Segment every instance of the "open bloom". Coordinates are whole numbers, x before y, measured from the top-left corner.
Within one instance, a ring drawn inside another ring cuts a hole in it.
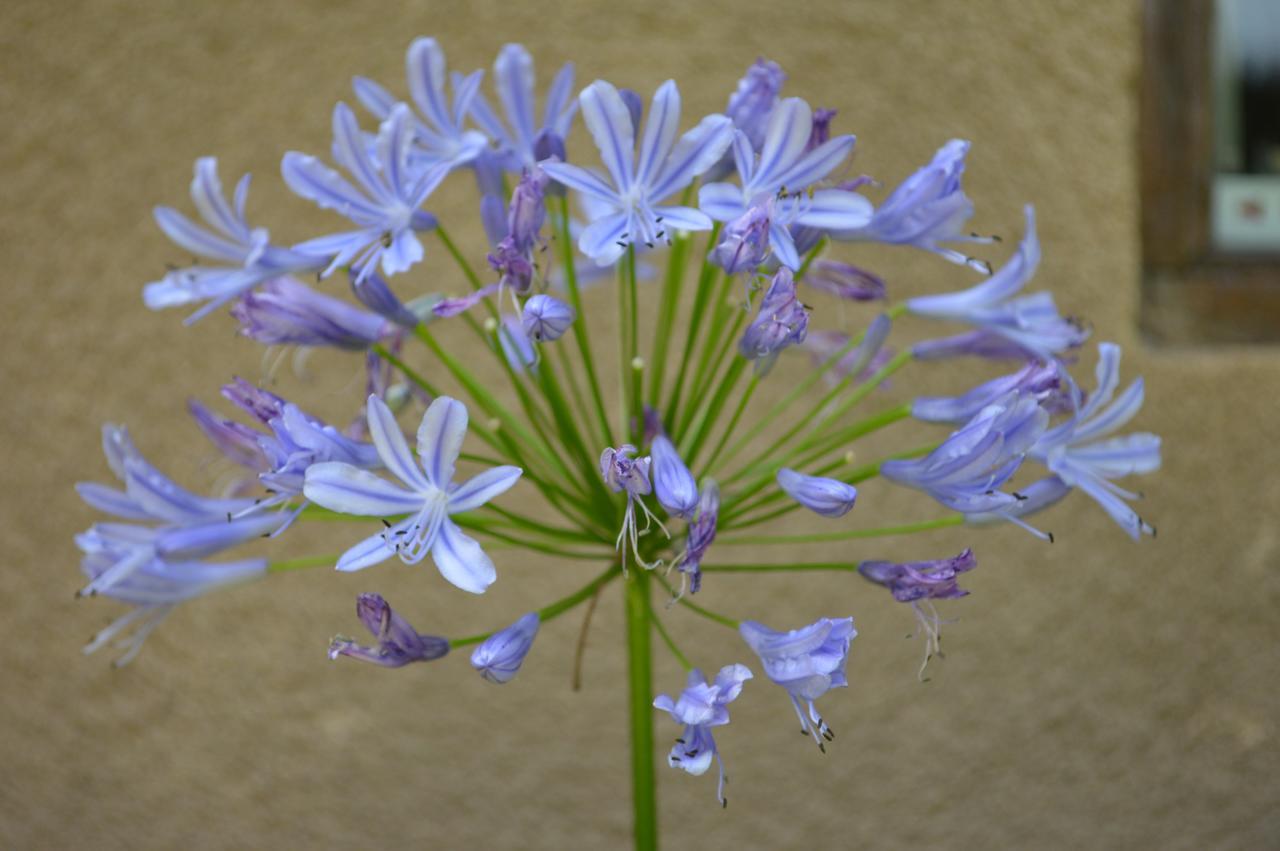
[[[1018,496],[998,489],[1011,478],[1026,454],[1044,432],[1048,422],[1048,415],[1034,396],[1012,393],[984,408],[960,429],[953,433],[936,449],[924,458],[888,461],[881,465],[881,474],[890,480],[923,490],[948,508],[965,514],[1003,511],[1019,501]],[[1012,514],[1009,519],[1024,525]]]
[[[995,336],[1015,352],[1046,361],[1081,345],[1089,334],[1077,321],[1059,315],[1051,293],[1045,291],[1021,296],[1017,295],[1033,277],[1040,259],[1040,246],[1036,235],[1034,209],[1028,205],[1025,209],[1027,231],[1015,254],[1002,268],[985,281],[964,291],[909,299],[906,303],[908,311],[919,316],[971,324],[981,333],[977,338],[967,340],[968,346],[980,346],[985,336]],[[926,342],[921,351],[926,356],[937,356]]]
[[[1117,486],[1110,480],[1127,475],[1148,473],[1160,469],[1160,437],[1149,433],[1138,433],[1117,437],[1108,437],[1138,414],[1144,399],[1143,378],[1136,379],[1113,401],[1119,382],[1120,347],[1112,343],[1102,343],[1099,347],[1096,391],[1082,401],[1075,387],[1075,412],[1068,420],[1048,430],[1036,443],[1028,454],[1045,465],[1064,486],[1081,489],[1102,507],[1136,541],[1143,534],[1155,535],[1155,530],[1125,502],[1139,496]]]
[[[788,468],[783,468],[778,471],[776,478],[779,487],[799,504],[824,517],[836,518],[846,515],[854,506],[858,491],[854,486],[835,479],[806,475]]]
[[[505,684],[515,677],[532,646],[540,625],[539,614],[530,611],[510,626],[496,632],[478,645],[471,657],[471,665],[487,680],[496,684]]]
[[[376,157],[363,140],[351,109],[340,102],[333,112],[334,156],[356,182],[356,186],[314,157],[291,151],[285,154],[281,168],[285,182],[293,192],[323,208],[336,210],[356,224],[357,229],[316,238],[295,246],[295,250],[330,258],[325,276],[342,266],[351,266],[358,281],[370,275],[380,262],[383,272],[389,276],[405,271],[425,256],[416,232],[435,228],[435,217],[419,209],[448,173],[447,164],[413,169],[409,157],[413,133],[408,106],[396,105],[381,126],[375,143]]]
[[[481,593],[496,579],[496,568],[477,542],[465,535],[449,516],[477,508],[515,485],[523,470],[513,466],[494,467],[461,484],[453,484],[456,464],[467,429],[468,417],[465,405],[448,397],[436,397],[425,414],[417,434],[419,466],[409,448],[389,407],[375,395],[368,398],[367,415],[371,438],[384,465],[405,487],[400,487],[348,463],[328,462],[307,467],[303,494],[317,504],[342,513],[381,517],[408,515],[349,549],[338,559],[338,570],[357,571],[397,555],[407,564],[417,564],[430,552],[441,575],[455,586],[473,593]]]
[[[363,646],[350,639],[339,636],[330,640],[329,655],[332,660],[341,655],[387,667],[400,667],[414,662],[435,660],[444,656],[450,651],[449,641],[440,637],[420,634],[378,594],[366,593],[357,597],[357,616],[377,641],[376,647]]]
[[[851,617],[839,619],[822,618],[810,625],[783,634],[754,621],[742,621],[739,630],[742,638],[760,658],[766,675],[771,680],[785,689],[790,697],[800,722],[802,733],[812,735],[820,750],[825,751],[824,741],[831,741],[835,735],[818,713],[814,702],[832,688],[848,686],[845,670],[850,643],[857,634]],[[808,704],[808,717],[802,709],[801,700]]]
[[[540,123],[536,117],[534,61],[526,48],[518,44],[507,44],[502,47],[494,64],[494,78],[499,100],[506,115],[506,124],[501,120],[479,91],[470,106],[474,119],[498,144],[498,161],[505,170],[518,173],[523,169],[532,169],[542,157],[538,156],[539,141],[554,137],[562,145],[568,134],[578,104],[572,99],[574,79],[574,63],[566,63],[555,76],[549,89]]]
[[[865,240],[901,245],[909,245],[933,252],[953,262],[965,264],[980,271],[989,272],[987,264],[941,244],[949,242],[991,243],[993,239],[966,232],[964,228],[973,211],[973,205],[962,189],[961,180],[970,143],[962,140],[951,140],[937,151],[932,161],[901,183],[877,209],[864,226],[834,234],[838,239]]]
[[[898,563],[882,561],[868,561],[858,564],[858,571],[866,579],[888,589],[896,601],[910,603],[925,640],[924,658],[918,673],[920,679],[933,655],[941,656],[940,643],[942,622],[932,600],[953,599],[968,595],[968,591],[958,587],[959,575],[976,567],[977,562],[971,549],[966,549],[954,557],[927,561]]]
[[[592,222],[579,237],[579,248],[601,266],[615,262],[629,245],[638,242],[651,245],[665,239],[669,230],[707,230],[713,226],[710,217],[694,208],[662,205],[662,201],[682,189],[719,159],[730,143],[731,122],[723,114],[704,117],[697,127],[676,139],[680,115],[680,96],[674,80],[665,82],[655,93],[636,160],[636,129],[630,111],[615,86],[598,79],[579,95],[583,119],[606,165],[610,181],[593,172],[568,163],[545,161],[540,165],[552,179],[584,195],[591,205]]]
[[[711,728],[729,724],[727,705],[739,695],[746,680],[754,678],[752,673],[745,665],[735,664],[721,668],[713,682],[708,682],[700,670],[694,669],[689,672],[686,687],[675,700],[663,693],[654,700],[653,707],[669,713],[676,723],[683,724],[685,729],[668,756],[669,765],[697,776],[705,773],[710,767],[713,757],[719,766],[719,779],[717,797],[723,807],[727,804],[723,791],[727,779]]]
[[[409,158],[415,168],[424,169],[439,165],[451,168],[474,161],[488,147],[484,134],[466,127],[466,118],[478,94],[483,72],[477,71],[465,76],[455,74],[449,79],[445,54],[434,38],[417,38],[411,45],[406,56],[406,75],[411,98],[418,111],[411,119],[413,146]],[[380,121],[386,121],[400,101],[378,84],[366,78],[357,77],[352,81],[357,100]],[[446,91],[446,83],[451,83],[453,90],[452,109]]]
[[[147,284],[143,293],[145,304],[152,309],[208,302],[186,321],[193,322],[230,300],[266,281],[289,273],[315,271],[324,267],[326,258],[272,245],[266,228],[250,228],[244,213],[251,176],[245,174],[236,185],[234,207],[228,203],[218,177],[216,158],[206,157],[196,161],[190,192],[194,203],[208,227],[200,227],[171,207],[155,207],[154,217],[161,230],[178,246],[198,257],[216,261],[225,265],[209,266],[196,263],[189,267],[171,270],[162,280]]]
[[[699,208],[716,221],[728,222],[762,215],[752,209],[767,208],[769,247],[782,265],[794,270],[802,264],[789,228],[792,224],[825,229],[847,229],[861,226],[871,218],[872,204],[863,196],[840,189],[809,189],[828,175],[847,157],[855,142],[853,135],[838,136],[808,150],[808,143],[813,130],[813,114],[808,104],[799,98],[789,98],[779,102],[771,111],[758,161],[750,140],[742,131],[734,131],[732,148],[735,164],[743,185],[710,182],[699,190]]]

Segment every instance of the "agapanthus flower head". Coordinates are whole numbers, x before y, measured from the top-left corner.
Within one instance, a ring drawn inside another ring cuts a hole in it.
[[[653,491],[660,505],[673,516],[689,519],[698,506],[699,497],[696,481],[671,440],[664,434],[657,434],[651,443],[650,452]]]
[[[716,536],[720,499],[719,487],[713,479],[702,482],[696,513],[687,528],[686,548],[673,564],[681,574],[681,586],[676,596],[677,600],[683,594],[687,580],[689,593],[695,594],[700,590],[702,578],[701,564]]]
[[[769,248],[780,264],[794,270],[800,267],[801,261],[789,226],[794,225],[826,229],[848,229],[864,225],[871,217],[872,204],[861,195],[838,188],[813,188],[839,166],[852,150],[855,140],[852,135],[838,136],[809,151],[807,145],[813,130],[812,109],[800,98],[788,98],[777,103],[770,114],[764,140],[758,156],[748,137],[740,130],[734,130],[732,153],[742,186],[725,183],[708,183],[699,190],[699,209],[716,221],[729,222],[740,219],[751,208],[770,198],[777,201],[769,211]]]
[[[886,284],[882,278],[864,269],[847,263],[820,258],[813,262],[802,279],[802,282],[819,290],[844,300],[860,302],[882,300],[886,299]]]
[[[483,72],[478,70],[469,75],[448,75],[446,57],[434,38],[418,38],[412,42],[406,56],[406,75],[411,98],[418,114],[410,116],[413,146],[408,158],[414,168],[421,170],[440,164],[450,168],[473,162],[488,146],[484,134],[466,127],[466,119],[478,95]],[[356,77],[353,81],[353,89],[359,102],[380,121],[385,121],[401,101],[368,78]],[[453,102],[451,107],[446,90],[447,83],[453,90]]]
[[[973,205],[962,189],[961,180],[970,143],[963,140],[951,140],[937,151],[932,161],[909,177],[891,193],[865,225],[833,234],[839,239],[862,240],[913,246],[936,253],[949,260],[986,272],[990,271],[988,264],[941,244],[952,242],[990,243],[994,239],[967,232],[964,227],[973,214]]]
[[[541,342],[557,341],[571,327],[576,317],[576,313],[571,306],[552,296],[545,294],[537,294],[532,296],[524,303],[521,320],[525,331],[531,339]]]
[[[743,639],[760,658],[767,677],[787,691],[799,719],[802,733],[812,735],[820,750],[825,751],[824,741],[831,741],[835,735],[818,713],[814,702],[832,688],[848,687],[845,671],[850,644],[857,634],[851,617],[837,619],[823,618],[805,627],[787,632],[778,632],[754,621],[742,621],[739,631]],[[802,710],[801,701],[807,702],[808,716]]]
[[[364,593],[357,597],[357,616],[376,640],[376,646],[362,646],[351,639],[340,636],[331,639],[328,653],[331,659],[346,656],[386,667],[400,667],[415,662],[431,661],[445,656],[450,650],[449,642],[442,637],[420,634],[379,595],[374,593]]]
[[[720,669],[713,682],[707,680],[700,670],[694,669],[689,672],[685,688],[675,700],[663,693],[652,702],[654,707],[668,713],[676,723],[684,725],[684,732],[673,747],[668,757],[668,764],[698,777],[709,770],[713,757],[719,766],[719,779],[717,797],[723,808],[727,803],[723,790],[727,781],[723,763],[710,728],[729,724],[728,704],[739,695],[746,680],[754,678],[752,673],[745,665],[735,664]]]
[[[497,684],[505,684],[515,677],[532,646],[540,625],[539,615],[534,611],[524,615],[511,625],[494,633],[478,645],[471,655],[471,665],[488,681]]]
[[[583,119],[606,165],[609,181],[579,166],[549,160],[540,164],[550,177],[590,199],[592,222],[582,233],[578,243],[580,250],[601,265],[613,264],[632,243],[652,245],[665,240],[673,230],[709,230],[713,224],[705,214],[690,207],[663,205],[663,201],[686,186],[719,159],[730,143],[730,120],[722,115],[708,116],[677,140],[681,100],[675,81],[667,81],[656,91],[636,158],[637,133],[631,114],[616,87],[599,79],[582,91],[580,99]]]
[[[823,517],[836,518],[845,516],[854,506],[858,492],[854,486],[838,480],[825,477],[806,475],[789,468],[781,468],[776,475],[776,480],[780,488],[799,504]]]
[[[516,173],[533,167],[547,155],[538,149],[549,145],[552,138],[559,140],[562,148],[578,105],[573,99],[574,63],[565,63],[557,73],[548,90],[541,120],[536,117],[535,98],[536,79],[533,60],[526,48],[518,44],[507,44],[502,47],[494,64],[494,79],[499,101],[505,113],[506,123],[501,120],[480,91],[471,103],[471,113],[477,122],[498,144],[498,160],[506,171]]]
[[[448,173],[449,165],[438,164],[420,168],[412,167],[409,156],[414,132],[407,105],[393,106],[380,127],[373,151],[366,145],[350,107],[340,102],[333,112],[334,156],[355,181],[355,185],[315,157],[292,151],[285,154],[281,167],[283,178],[293,192],[323,208],[335,210],[352,221],[357,229],[312,239],[296,246],[294,250],[329,258],[324,276],[343,266],[351,266],[358,280],[367,276],[379,265],[388,277],[405,271],[423,258],[424,250],[415,233],[436,227],[436,219],[420,208]]]
[[[176,244],[196,257],[215,261],[222,265],[208,266],[195,263],[190,267],[171,270],[162,280],[147,284],[143,291],[144,303],[152,309],[208,302],[186,321],[193,322],[230,300],[264,282],[280,276],[323,269],[327,258],[272,245],[266,229],[250,227],[244,214],[251,176],[245,174],[236,185],[234,205],[228,204],[218,176],[216,158],[206,157],[196,161],[190,192],[193,202],[208,227],[201,227],[174,209],[163,206],[155,207],[154,217],[161,230]]]
[[[889,480],[925,491],[945,506],[962,514],[999,512],[1017,503],[1018,496],[999,490],[1013,475],[1027,453],[1045,431],[1049,417],[1033,395],[1011,393],[987,406],[924,458],[887,461],[881,465],[880,474]],[[1014,515],[1009,515],[1010,520],[1029,529]]]
[[[934,655],[941,656],[940,646],[942,621],[932,601],[966,596],[969,592],[958,587],[959,575],[976,567],[977,562],[971,549],[966,549],[954,557],[927,561],[898,563],[882,561],[868,561],[858,564],[858,571],[866,579],[888,589],[896,601],[910,603],[925,641],[924,658],[917,676],[923,680],[926,667]]]
[[[465,591],[481,594],[496,578],[496,568],[477,542],[469,538],[449,516],[475,509],[514,486],[523,472],[515,466],[496,466],[458,485],[453,482],[457,460],[467,431],[468,411],[462,403],[442,395],[431,402],[417,433],[418,459],[410,450],[392,412],[382,400],[372,395],[366,403],[370,434],[384,467],[402,483],[398,486],[354,465],[340,462],[315,463],[306,469],[304,495],[319,505],[342,513],[385,518],[399,516],[403,518],[347,550],[338,560],[337,570],[357,571],[398,555],[407,564],[419,563],[429,552],[444,579]]]
[[[907,310],[914,315],[969,324],[985,334],[1001,338],[1023,356],[1049,360],[1081,345],[1088,338],[1088,331],[1075,320],[1061,316],[1050,293],[1042,292],[1021,296],[1017,295],[1033,277],[1040,259],[1040,246],[1036,235],[1034,209],[1028,205],[1025,209],[1027,231],[1014,256],[986,281],[961,292],[912,298],[906,302]],[[981,344],[983,337],[978,336],[970,344]]]
[[[383,317],[321,293],[292,277],[279,277],[269,281],[257,290],[244,293],[232,308],[232,314],[241,324],[241,334],[268,345],[332,346],[339,348],[363,350],[393,334],[395,327]]]
[[[1103,342],[1099,347],[1096,391],[1084,398],[1074,386],[1076,410],[1068,420],[1048,430],[1030,450],[1030,456],[1044,464],[1064,485],[1082,490],[1096,502],[1136,541],[1144,534],[1155,535],[1155,529],[1143,520],[1126,502],[1140,497],[1114,484],[1111,480],[1127,475],[1153,472],[1161,466],[1160,437],[1149,433],[1138,433],[1117,437],[1110,436],[1130,421],[1140,410],[1144,399],[1144,383],[1142,378],[1135,379],[1118,397],[1113,398],[1119,385],[1120,346]]]
[[[767,372],[783,349],[803,342],[808,329],[809,310],[797,297],[794,279],[791,270],[783,266],[773,276],[761,302],[756,316],[745,330],[739,344],[741,355],[756,362],[756,370],[760,375]]]

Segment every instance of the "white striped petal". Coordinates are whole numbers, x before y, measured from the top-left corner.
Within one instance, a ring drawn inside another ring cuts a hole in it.
[[[342,462],[324,462],[310,465],[306,470],[303,492],[307,499],[325,508],[345,514],[382,517],[413,513],[422,509],[423,503],[422,495],[408,491],[367,471]]]
[[[392,542],[395,537],[394,533],[408,527],[412,519],[406,519],[392,528],[381,531],[361,541],[342,554],[336,565],[337,570],[347,572],[357,571],[382,562],[396,555],[396,548]]]
[[[600,200],[614,207],[619,206],[618,193],[600,177],[582,168],[568,163],[545,161],[539,165],[551,178],[571,189]]]
[[[532,58],[527,50],[520,44],[507,44],[502,48],[494,65],[495,81],[499,96],[517,137],[531,141],[535,132],[534,125],[534,67]]]
[[[407,55],[407,75],[411,96],[420,111],[439,131],[446,132],[451,129],[451,121],[444,90],[446,78],[446,59],[434,38],[418,38],[412,44]]]
[[[707,116],[694,128],[683,135],[671,151],[657,176],[649,185],[649,197],[651,202],[658,202],[686,186],[697,176],[704,172],[721,159],[731,142],[733,125],[727,116],[717,114]]]
[[[499,466],[478,474],[452,491],[449,496],[448,510],[450,514],[468,511],[483,505],[509,489],[518,481],[522,474],[521,468],[512,466]]]
[[[636,174],[636,182],[646,186],[669,155],[678,131],[681,108],[681,99],[675,81],[668,80],[659,87],[652,100],[645,127]]]
[[[493,563],[475,540],[465,535],[459,527],[450,520],[445,519],[440,527],[438,535],[431,549],[432,558],[443,577],[458,588],[476,594],[482,593],[496,580],[496,570]]]
[[[635,132],[628,109],[615,87],[603,80],[597,80],[583,90],[579,97],[584,122],[602,156],[603,160],[619,191],[625,191],[632,185],[632,165],[635,140]]]
[[[791,168],[802,155],[812,131],[812,110],[806,102],[799,98],[787,98],[780,101],[769,114],[758,168],[755,175],[754,186],[777,185],[777,178]]]
[[[385,403],[375,395],[370,395],[367,403],[366,416],[372,441],[377,449],[379,456],[388,470],[410,488],[420,492],[429,492],[433,487],[418,466],[393,414]]]
[[[417,433],[419,460],[431,484],[442,490],[447,490],[453,478],[457,459],[467,432],[468,422],[468,413],[464,404],[452,398],[441,396],[432,401],[422,420]]]

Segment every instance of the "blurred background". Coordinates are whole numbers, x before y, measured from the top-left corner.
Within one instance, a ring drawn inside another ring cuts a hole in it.
[[[1139,2],[971,2],[650,3],[146,3],[9,1],[0,11],[0,173],[5,201],[0,218],[4,478],[0,725],[0,846],[9,848],[454,847],[601,847],[630,841],[622,608],[616,585],[602,597],[586,651],[581,692],[569,689],[579,614],[546,624],[520,677],[499,691],[472,673],[463,654],[393,672],[325,658],[329,635],[358,633],[354,595],[377,589],[422,630],[457,636],[502,623],[583,583],[595,568],[496,552],[502,580],[482,600],[462,599],[429,568],[391,564],[354,576],[309,570],[207,598],[174,611],[133,664],[116,671],[107,652],[83,657],[83,642],[123,610],[108,600],[73,600],[81,581],[72,535],[97,519],[72,491],[75,480],[111,480],[98,446],[101,422],[127,423],[144,453],[188,487],[213,488],[224,471],[184,411],[188,396],[211,402],[231,374],[260,378],[269,365],[222,314],[187,329],[180,312],[148,313],[139,288],[181,257],[152,224],[153,204],[186,208],[192,160],[216,153],[226,182],[254,172],[249,218],[285,241],[318,233],[337,220],[288,195],[277,174],[283,150],[328,154],[330,110],[358,73],[402,90],[404,52],[414,35],[436,35],[455,69],[488,68],[502,43],[520,40],[534,53],[543,82],[565,59],[577,62],[580,86],[599,76],[648,94],[668,76],[680,82],[688,118],[720,109],[748,63],[764,54],[790,73],[785,93],[840,110],[836,130],[859,134],[856,168],[893,186],[953,136],[973,140],[965,186],[979,209],[973,227],[1007,237],[982,256],[999,262],[1021,233],[1022,204],[1036,203],[1045,258],[1037,281],[1124,350],[1124,378],[1146,375],[1148,403],[1133,427],[1164,436],[1164,470],[1137,483],[1160,538],[1136,544],[1079,494],[1044,517],[1059,541],[1050,547],[1012,526],[836,547],[847,558],[930,558],[974,545],[981,565],[967,584],[974,594],[947,607],[947,656],[921,685],[910,611],[852,575],[707,576],[705,605],[781,628],[852,613],[860,631],[848,664],[851,687],[823,698],[823,714],[840,735],[825,757],[797,736],[786,696],[762,679],[748,685],[719,741],[732,778],[727,811],[715,804],[714,779],[660,769],[660,804],[667,847],[1073,847],[1256,848],[1280,845],[1277,655],[1280,350],[1140,335],[1143,271],[1139,120],[1144,14]],[[281,387],[341,422],[361,390],[353,360],[320,357],[282,372]],[[894,297],[966,286],[972,275],[930,255],[871,252]],[[668,621],[682,646],[708,669],[747,657],[736,635],[674,611]],[[870,482],[857,509],[868,526],[933,510],[925,498]],[[1275,145],[1262,141],[1217,168],[1274,175]],[[445,222],[474,214],[463,179],[437,210]],[[678,689],[680,670],[658,647],[657,688]],[[281,540],[282,556],[337,547],[318,538]],[[452,226],[478,259],[481,230],[471,221]],[[660,745],[678,731],[660,717]],[[917,389],[910,372],[890,393]]]

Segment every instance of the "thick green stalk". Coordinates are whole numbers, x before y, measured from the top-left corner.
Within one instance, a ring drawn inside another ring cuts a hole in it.
[[[636,849],[656,849],[658,840],[657,823],[655,753],[651,645],[651,614],[649,596],[649,574],[641,569],[632,569],[625,584],[625,607],[629,669],[629,688],[634,844]]]

